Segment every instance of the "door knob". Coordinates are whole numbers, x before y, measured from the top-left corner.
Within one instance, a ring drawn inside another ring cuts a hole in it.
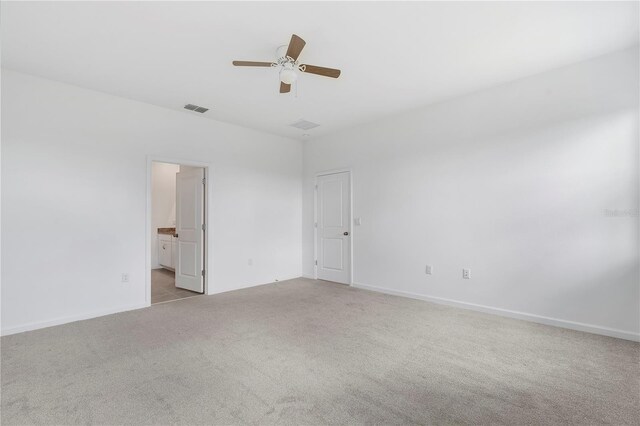
[[[343,234],[344,236],[348,236],[349,234],[349,232],[344,232]]]

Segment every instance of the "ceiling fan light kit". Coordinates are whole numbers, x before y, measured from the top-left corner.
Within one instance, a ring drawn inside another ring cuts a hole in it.
[[[280,80],[282,83],[290,85],[291,84],[297,80],[297,75],[292,65],[291,64],[287,64],[283,66],[282,66],[281,70],[279,74]]]
[[[276,62],[233,61],[233,66],[270,67],[279,68],[280,89],[280,93],[289,93],[291,89],[291,84],[295,82],[298,76],[297,72],[308,73],[334,78],[338,78],[341,72],[340,70],[298,63],[298,58],[306,43],[303,39],[293,33],[289,44],[278,47],[276,51]]]

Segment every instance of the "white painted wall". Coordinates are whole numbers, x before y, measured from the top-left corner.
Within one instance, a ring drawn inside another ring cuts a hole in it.
[[[295,277],[301,275],[301,175],[302,149],[300,142],[202,118],[191,112],[177,112],[3,69],[2,79],[2,245],[11,249],[2,251],[2,333],[7,333],[144,306],[145,302],[147,156],[192,160],[211,163],[213,243],[208,258],[211,273],[210,292],[215,293]],[[121,272],[130,273],[130,283],[121,283]]]
[[[353,229],[355,283],[415,297],[446,299],[483,309],[521,312],[526,318],[637,339],[640,321],[639,304],[638,217],[606,217],[605,210],[630,210],[637,213],[639,199],[638,98],[638,52],[636,48],[523,79],[306,143],[304,148],[303,273],[313,275],[313,232],[314,174],[320,171],[345,167],[353,169],[354,217],[362,217],[362,225]],[[462,267],[471,268],[472,280],[462,280]],[[434,275],[425,275],[426,264],[434,265]]]
[[[577,323],[625,337],[638,336],[639,312],[638,217],[606,217],[605,211],[638,209],[638,50],[622,52],[514,82],[309,142],[304,149],[305,181],[301,188],[301,147],[299,142],[201,118],[192,113],[173,111],[11,71],[2,72],[2,334],[143,306],[145,302],[145,200],[148,156],[211,162],[213,248],[208,257],[212,271],[211,294],[289,277],[313,273],[313,175],[319,171],[350,166],[353,170],[354,216],[362,218],[362,226],[353,228],[355,282],[417,297],[433,297],[559,320],[563,324]],[[472,280],[461,280],[461,267],[472,268]],[[423,274],[426,263],[434,265],[434,276]],[[130,273],[130,283],[120,283],[121,272]]]
[[[160,268],[158,261],[158,241],[157,228],[175,227],[176,221],[176,175],[181,169],[181,165],[159,162],[152,162],[151,184],[152,202],[152,220],[151,245],[151,264],[152,268]]]

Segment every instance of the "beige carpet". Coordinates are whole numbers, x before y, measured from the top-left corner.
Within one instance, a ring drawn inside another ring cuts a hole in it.
[[[356,289],[332,283],[298,279],[212,296],[193,297],[144,309],[2,338],[2,424],[344,424],[489,424],[638,424],[640,413],[640,346],[636,343],[520,321]]]

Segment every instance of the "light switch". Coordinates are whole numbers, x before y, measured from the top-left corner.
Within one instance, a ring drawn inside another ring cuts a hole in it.
[[[361,224],[361,218],[359,217],[355,218],[354,219],[354,223],[356,226],[360,226]]]

